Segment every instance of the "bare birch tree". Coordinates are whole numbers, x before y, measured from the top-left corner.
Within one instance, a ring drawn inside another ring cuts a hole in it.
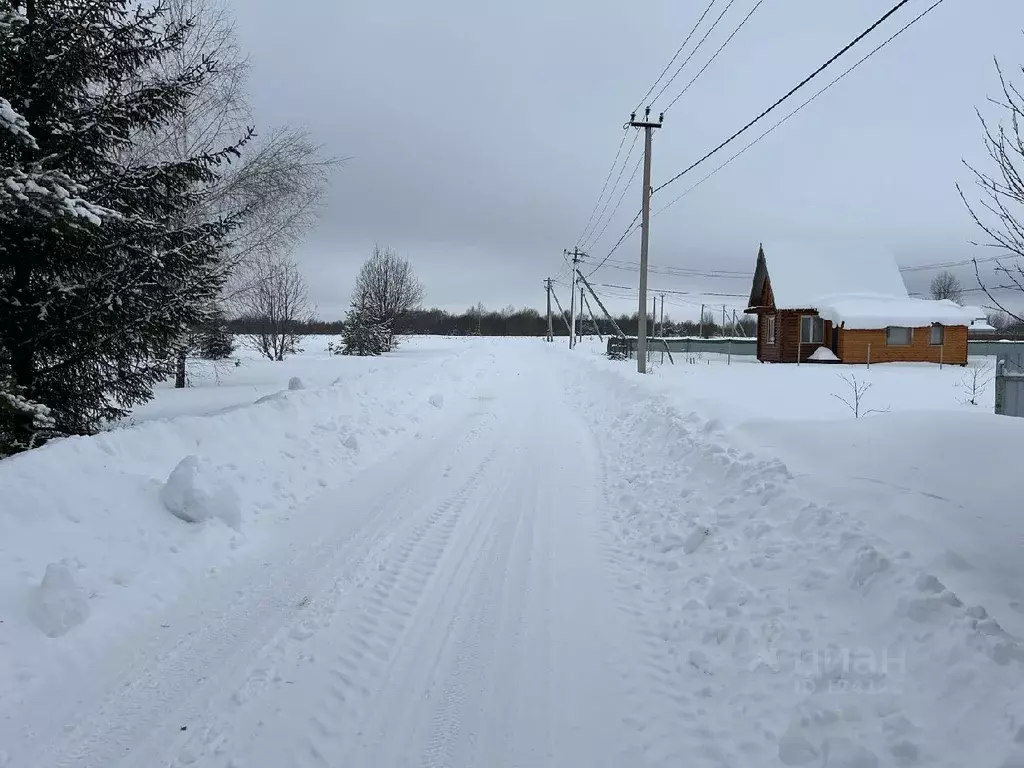
[[[1002,251],[1006,258],[995,258],[997,278],[993,281],[982,280],[977,258],[974,263],[976,277],[980,287],[994,306],[1019,322],[1024,322],[1024,314],[1019,309],[1011,310],[992,294],[998,290],[1010,290],[1024,293],[1024,265],[1019,261],[1024,255],[1024,93],[1005,75],[997,60],[996,67],[1001,85],[1002,95],[988,101],[1003,111],[1005,117],[996,125],[991,123],[978,111],[988,155],[995,165],[995,172],[979,170],[964,162],[973,174],[975,184],[980,190],[980,200],[972,205],[961,186],[957,188],[974,221],[986,236],[986,241],[979,244]]]
[[[198,220],[212,220],[222,217],[241,217],[242,224],[234,230],[221,267],[227,278],[227,298],[235,298],[254,287],[246,281],[266,267],[266,262],[292,250],[315,223],[331,169],[338,161],[323,157],[321,148],[305,130],[288,127],[272,128],[257,135],[246,88],[251,64],[237,42],[234,18],[225,0],[163,0],[168,7],[168,22],[186,29],[184,44],[176,56],[160,64],[168,72],[188,71],[208,61],[217,61],[216,70],[182,107],[177,119],[158,135],[139,135],[129,152],[141,158],[174,161],[231,145],[241,136],[252,136],[238,160],[220,174],[217,183],[207,191],[205,206],[190,213]],[[186,332],[178,349],[176,386],[184,386],[185,358],[195,334]]]
[[[235,298],[234,304],[239,314],[255,331],[243,337],[246,345],[272,361],[282,361],[286,355],[295,353],[301,340],[300,326],[312,320],[313,313],[308,300],[308,286],[297,264],[286,255],[264,252],[248,260],[242,268],[249,288]]]
[[[353,304],[385,328],[388,338],[388,348],[393,348],[395,334],[401,330],[401,321],[412,311],[420,307],[424,293],[423,286],[416,277],[408,260],[397,255],[392,248],[374,246],[372,254],[360,270],[353,293]]]

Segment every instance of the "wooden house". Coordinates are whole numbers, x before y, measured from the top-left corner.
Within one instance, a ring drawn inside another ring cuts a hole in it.
[[[757,358],[763,362],[827,361],[860,364],[880,362],[927,362],[966,365],[968,329],[971,320],[961,307],[951,301],[910,298],[893,256],[883,250],[848,244],[765,243],[760,246],[746,313],[757,316]]]

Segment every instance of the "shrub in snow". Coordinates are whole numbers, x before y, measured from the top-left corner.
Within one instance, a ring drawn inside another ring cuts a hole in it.
[[[968,368],[961,379],[959,387],[964,394],[964,404],[977,405],[980,397],[982,396],[993,379],[993,366],[987,361],[983,361]]]
[[[194,455],[188,455],[175,467],[160,492],[160,498],[165,507],[177,517],[191,523],[202,522],[216,517],[237,531],[241,526],[241,511],[239,499],[234,489],[219,477],[214,466]]]
[[[43,441],[54,433],[55,422],[48,407],[40,403],[29,400],[22,394],[23,390],[17,387],[8,379],[0,379],[0,458],[31,448]]]
[[[293,377],[289,379],[288,385],[288,389],[292,391],[305,389],[304,384],[299,377]]]
[[[862,402],[865,395],[872,387],[872,383],[860,381],[853,375],[846,375],[840,374],[839,378],[847,384],[849,389],[844,396],[833,392],[832,396],[847,406],[856,418],[874,413],[888,412],[890,408],[880,409],[863,409]]]
[[[29,610],[32,621],[47,636],[55,638],[63,635],[86,620],[90,612],[85,594],[75,581],[68,567],[62,562],[48,564],[41,583],[31,594]]]

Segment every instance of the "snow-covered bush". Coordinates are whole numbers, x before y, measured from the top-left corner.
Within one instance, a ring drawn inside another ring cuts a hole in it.
[[[11,380],[0,378],[0,458],[34,447],[54,435],[55,423],[49,408],[43,404],[27,399]]]

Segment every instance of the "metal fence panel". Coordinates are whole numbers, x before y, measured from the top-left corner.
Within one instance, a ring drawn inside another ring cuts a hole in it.
[[[1009,416],[1024,417],[1024,350],[1015,345],[1012,349],[1002,350],[997,354],[996,370],[995,413]]]

